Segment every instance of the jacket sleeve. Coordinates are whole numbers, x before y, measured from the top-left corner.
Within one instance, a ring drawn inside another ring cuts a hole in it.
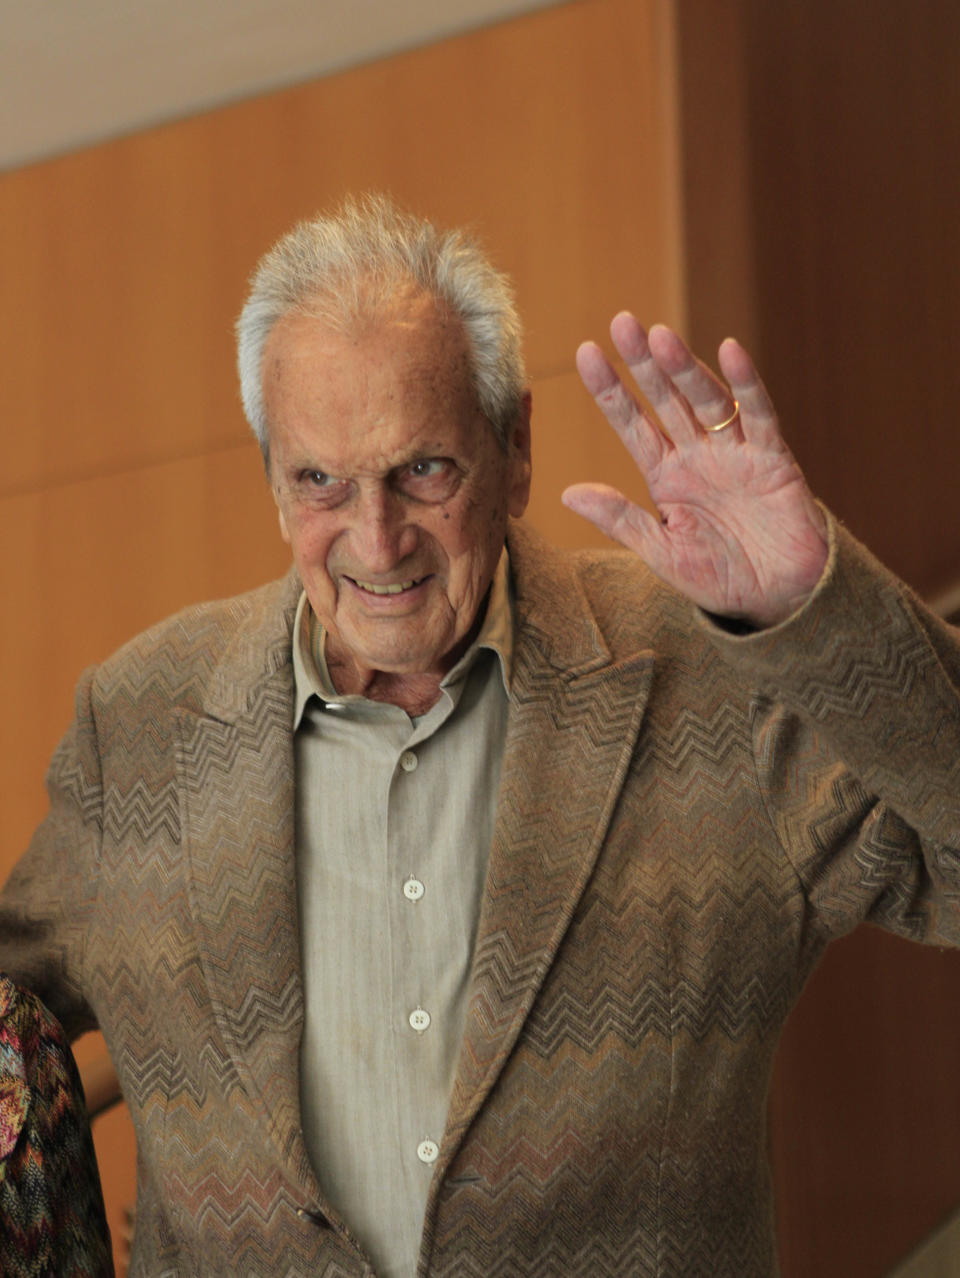
[[[83,995],[84,937],[96,899],[101,827],[102,789],[96,730],[91,705],[91,691],[95,671],[87,671],[76,689],[76,718],[54,754],[46,777],[50,809],[0,894],[0,970],[7,972],[17,985],[34,993],[53,1013],[72,1038],[95,1026],[95,1019]]]
[[[831,556],[823,578],[810,600],[789,620],[769,630],[735,638],[713,627],[713,640],[755,691],[753,733],[758,780],[777,836],[803,885],[814,929],[826,940],[868,920],[912,939],[960,946],[960,634],[923,607],[914,595],[838,525],[831,524]]]

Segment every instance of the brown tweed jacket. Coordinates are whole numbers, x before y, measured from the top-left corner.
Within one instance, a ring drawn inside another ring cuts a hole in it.
[[[827,941],[867,918],[916,939],[960,940],[960,644],[845,533],[835,530],[829,573],[803,612],[776,630],[741,638],[724,633],[655,582],[627,553],[560,555],[520,526],[510,530],[517,605],[515,672],[501,790],[460,1065],[425,1219],[419,1273],[434,1278],[769,1275],[775,1272],[763,1110],[772,1055],[784,1019]],[[373,1273],[334,1204],[325,1201],[305,1153],[299,1122],[297,1064],[302,1011],[293,862],[291,621],[298,589],[292,578],[235,600],[191,609],[140,637],[80,682],[75,723],[50,766],[51,813],[7,886],[0,920],[0,964],[41,995],[71,1030],[102,1026],[136,1126],[140,1159],[133,1275],[356,1275]]]

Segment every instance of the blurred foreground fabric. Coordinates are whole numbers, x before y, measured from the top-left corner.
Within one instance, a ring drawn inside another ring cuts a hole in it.
[[[62,1029],[41,1002],[0,975],[0,1275],[4,1278],[86,1278],[112,1278],[114,1272],[101,1188],[79,1075]]]

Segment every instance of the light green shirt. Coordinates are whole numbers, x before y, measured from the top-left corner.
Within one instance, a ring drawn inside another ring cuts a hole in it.
[[[427,1194],[442,1135],[461,1044],[474,944],[494,822],[507,715],[513,628],[506,550],[494,578],[483,625],[475,642],[442,681],[440,700],[415,722],[399,707],[334,692],[323,655],[324,634],[303,595],[294,627],[296,815],[296,854],[305,1008],[300,1090],[305,1141],[321,1186],[369,1254],[381,1278],[414,1278]]]

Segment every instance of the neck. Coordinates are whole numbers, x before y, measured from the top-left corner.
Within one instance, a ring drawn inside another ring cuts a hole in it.
[[[396,705],[412,717],[424,714],[440,699],[440,674],[397,674],[374,670],[360,670],[354,663],[338,661],[327,648],[327,666],[331,681],[340,695],[360,695],[372,700]]]
[[[327,671],[334,687],[339,695],[360,695],[372,700],[396,705],[412,717],[424,714],[440,699],[442,676],[454,666],[480,632],[489,599],[489,590],[468,633],[445,658],[439,671],[403,674],[368,668],[359,664],[349,652],[343,650],[337,638],[327,631],[324,655]]]

